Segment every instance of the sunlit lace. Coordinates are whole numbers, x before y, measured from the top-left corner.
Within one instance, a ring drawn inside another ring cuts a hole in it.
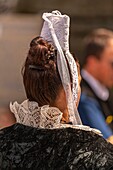
[[[20,123],[28,126],[40,128],[45,128],[49,129],[54,128],[65,128],[69,127],[73,128],[80,129],[88,131],[92,131],[100,135],[101,135],[101,132],[99,130],[88,127],[90,126],[77,125],[63,124],[61,123],[62,115],[63,114],[58,108],[54,107],[50,107],[47,105],[45,105],[41,107],[39,107],[37,102],[31,102],[27,100],[26,99],[23,103],[19,104],[17,102],[11,103],[10,104],[10,109],[12,113],[14,113],[16,120],[17,123]]]
[[[58,123],[59,125],[62,117],[62,113],[58,108],[54,107],[49,107],[49,105],[45,105],[41,107],[38,106],[38,103],[34,102],[31,102],[27,100],[26,100],[21,104],[16,103],[18,102],[14,102],[14,104],[11,104],[10,102],[10,108],[11,110],[14,114],[16,118],[16,120],[18,123],[22,123],[22,124],[35,127],[50,128],[55,127]]]
[[[74,125],[82,124],[75,104],[77,100],[78,90],[78,76],[77,67],[75,61],[69,51],[69,32],[70,20],[69,16],[65,15],[62,15],[57,9],[56,11],[52,11],[52,13],[44,13],[42,17],[43,17],[44,21],[43,28],[42,26],[41,36],[47,40],[48,41],[52,42],[58,52],[57,59],[57,64],[59,72],[62,82],[66,95],[67,100],[67,104],[69,112],[69,119]],[[71,88],[70,77],[68,68],[66,60],[67,57],[67,60],[71,71],[72,77],[72,91]],[[64,53],[65,51],[66,57],[66,58],[65,59]]]

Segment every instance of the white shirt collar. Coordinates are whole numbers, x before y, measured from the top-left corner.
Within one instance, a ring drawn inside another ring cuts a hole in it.
[[[108,89],[104,86],[97,80],[89,73],[85,70],[83,68],[81,72],[82,77],[87,81],[85,82],[89,82],[88,83],[94,91],[98,98],[99,98],[104,101],[106,101],[109,97],[109,93]]]

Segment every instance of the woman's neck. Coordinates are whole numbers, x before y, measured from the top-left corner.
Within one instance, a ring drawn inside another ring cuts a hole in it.
[[[62,122],[67,123],[65,122],[69,122],[69,114],[67,106],[66,98],[65,93],[63,89],[61,89],[57,98],[53,105],[53,106],[58,108],[63,114],[62,118]]]
[[[67,107],[65,110],[61,111],[63,113],[61,121],[63,123],[68,123],[69,121],[69,115]]]

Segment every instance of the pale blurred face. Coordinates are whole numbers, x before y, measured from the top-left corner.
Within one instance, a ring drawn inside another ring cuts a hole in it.
[[[98,76],[98,80],[107,87],[109,88],[113,86],[113,40],[110,40],[107,47],[106,47],[101,55],[101,59],[99,60],[98,61],[97,68]]]

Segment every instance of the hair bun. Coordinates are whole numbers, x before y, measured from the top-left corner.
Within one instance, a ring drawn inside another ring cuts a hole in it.
[[[39,40],[42,38],[39,36],[35,38],[30,42],[30,47],[31,47],[35,46],[39,44]]]
[[[54,69],[55,66],[56,68],[56,59],[57,53],[52,44],[49,42],[45,40],[41,37],[37,37],[33,39],[30,44],[30,47],[28,55],[28,65],[29,69],[41,71],[44,71],[48,69]]]

